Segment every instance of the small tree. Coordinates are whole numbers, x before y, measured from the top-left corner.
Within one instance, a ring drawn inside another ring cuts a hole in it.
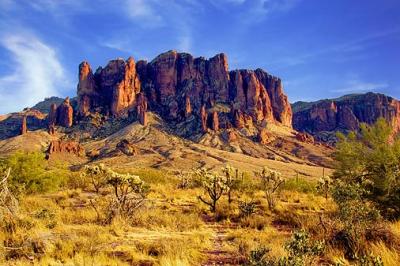
[[[216,209],[217,202],[221,197],[226,190],[227,190],[226,185],[226,177],[220,175],[216,173],[211,173],[202,167],[201,169],[196,170],[196,174],[199,178],[201,182],[203,189],[210,199],[210,201],[208,201],[201,196],[198,197],[200,201],[201,201],[210,207],[211,211],[215,213]]]
[[[237,186],[239,182],[239,170],[229,165],[225,166],[227,167],[222,168],[222,171],[225,175],[225,182],[226,190],[228,197],[228,203],[230,204],[232,201],[232,191],[237,188]]]
[[[368,193],[364,195],[379,208],[382,214],[387,218],[400,218],[400,139],[392,134],[393,128],[387,123],[385,119],[381,118],[373,125],[361,124],[359,132],[351,132],[346,136],[342,134],[338,134],[338,141],[337,148],[334,154],[335,164],[335,170],[332,177],[335,179],[339,179],[348,184],[353,185],[357,184],[362,186]]]
[[[285,181],[282,177],[281,173],[278,172],[270,169],[266,167],[264,167],[262,171],[258,172],[256,172],[256,176],[260,178],[262,182],[262,187],[266,195],[267,200],[269,209],[272,210],[275,208],[276,204],[276,194],[279,188],[283,185]]]

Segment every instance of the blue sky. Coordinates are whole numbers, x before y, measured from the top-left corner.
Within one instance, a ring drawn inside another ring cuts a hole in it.
[[[160,53],[173,49],[199,56],[210,57],[221,51],[228,55],[230,69],[243,68],[263,68],[272,74],[282,78],[286,92],[291,102],[299,100],[312,100],[335,97],[345,94],[372,91],[385,93],[400,99],[400,0],[394,0],[111,0],[0,0],[0,113],[15,111],[34,104],[47,96],[74,96],[76,92],[78,65],[82,60],[88,60],[94,69],[112,59],[118,57],[150,60]]]

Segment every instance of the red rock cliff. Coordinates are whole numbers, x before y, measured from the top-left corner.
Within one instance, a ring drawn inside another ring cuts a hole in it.
[[[295,129],[301,131],[306,131],[315,134],[324,131],[338,131],[354,130],[359,128],[360,123],[372,124],[380,117],[385,118],[392,126],[395,133],[400,132],[400,102],[386,95],[374,93],[367,93],[365,94],[344,96],[338,99],[324,100],[314,103],[296,103],[293,105],[294,109],[293,124]]]
[[[233,125],[237,127],[244,127],[250,124],[275,123],[291,127],[292,114],[290,105],[284,92],[281,80],[259,69],[255,71],[249,70],[228,71],[228,60],[226,54],[219,54],[209,59],[201,57],[195,58],[191,54],[169,51],[158,56],[150,62],[139,60],[136,65],[131,57],[126,61],[119,59],[110,61],[105,68],[99,68],[93,75],[88,62],[82,62],[79,68],[78,101],[78,109],[81,115],[98,111],[116,116],[123,111],[136,110],[137,112],[143,109],[137,106],[143,104],[138,99],[138,94],[142,93],[145,97],[149,110],[157,113],[165,119],[178,122],[190,119],[198,124],[198,129],[205,131],[210,127],[215,130]],[[209,117],[212,117],[213,123],[208,122]],[[196,119],[192,118],[190,114],[194,114]]]

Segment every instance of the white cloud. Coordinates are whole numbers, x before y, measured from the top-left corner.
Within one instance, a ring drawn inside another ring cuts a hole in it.
[[[0,113],[20,110],[25,107],[31,106],[46,97],[51,96],[60,95],[60,87],[66,86],[68,83],[65,77],[65,73],[63,68],[57,57],[56,52],[53,48],[43,42],[35,36],[31,34],[19,33],[2,36],[0,43],[4,48],[10,52],[12,63],[10,61],[9,66],[11,73],[7,75],[0,77]]]
[[[356,79],[352,80],[349,80],[346,85],[342,88],[332,90],[332,92],[339,93],[356,93],[374,91],[378,91],[388,87],[389,86],[387,83],[383,82],[368,82]]]
[[[142,25],[146,27],[156,27],[161,25],[163,21],[162,16],[158,14],[157,10],[154,6],[158,4],[158,0],[125,0],[125,6],[126,6],[125,10],[128,16],[133,19],[143,21]]]

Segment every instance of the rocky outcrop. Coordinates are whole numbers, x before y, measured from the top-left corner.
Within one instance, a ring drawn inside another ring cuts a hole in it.
[[[89,112],[96,99],[97,94],[95,86],[95,82],[93,73],[91,68],[88,62],[84,60],[79,66],[79,79],[77,91],[79,109],[78,110],[78,114],[82,116],[86,116]]]
[[[79,143],[75,141],[71,141],[55,140],[56,141],[51,141],[46,153],[47,153],[47,158],[49,158],[52,154],[57,153],[65,153],[72,154],[78,156],[84,156],[85,154],[85,150]]]
[[[280,79],[269,74],[261,69],[257,69],[255,72],[257,76],[260,81],[265,87],[271,102],[273,113],[274,119],[286,126],[292,127],[292,109],[287,97],[284,92],[282,83],[281,79]]]
[[[237,141],[238,139],[238,138],[235,132],[233,131],[228,131],[227,134],[227,139],[228,143],[232,143]]]
[[[57,106],[54,102],[53,104],[51,104],[49,113],[47,119],[48,125],[49,127],[53,125],[56,125],[57,123]]]
[[[23,116],[21,122],[20,136],[21,135],[23,135],[27,133],[27,120],[26,116]]]
[[[267,144],[269,139],[267,129],[263,128],[258,132],[258,134],[257,139],[259,143],[263,144]]]
[[[130,156],[137,155],[138,153],[138,149],[132,144],[128,141],[128,140],[124,139],[117,144],[116,148],[126,155]]]
[[[303,142],[308,143],[312,143],[313,145],[314,141],[314,137],[311,135],[307,133],[299,132],[297,134],[296,132],[295,138],[300,141]]]
[[[207,114],[206,109],[204,104],[201,108],[200,114],[201,126],[203,132],[207,132]]]
[[[293,125],[296,130],[310,133],[316,135],[321,132],[326,132],[355,130],[359,128],[360,123],[364,123],[371,124],[377,121],[379,117],[385,118],[392,126],[395,133],[400,132],[400,102],[386,95],[374,93],[365,93],[367,94],[349,95],[337,99],[323,100],[312,103],[298,102],[293,105],[294,112],[293,121]]]
[[[147,124],[147,100],[144,95],[143,93],[140,93],[138,98],[137,107],[137,114],[139,122],[144,126],[148,125]]]
[[[211,114],[210,119],[210,128],[215,131],[218,131],[219,129],[219,120],[218,113],[215,111]]]
[[[73,109],[70,103],[69,97],[67,97],[61,105],[57,107],[56,112],[57,117],[56,121],[56,125],[59,125],[63,127],[71,127],[73,123]]]
[[[128,60],[118,59],[110,61],[105,68],[98,68],[94,75],[88,62],[84,61],[79,66],[79,81],[77,89],[78,101],[78,112],[81,116],[85,116],[92,111],[100,111],[104,113],[109,113],[113,115],[117,115],[133,107],[135,103],[136,96],[140,91],[140,81],[136,71],[136,66],[134,60],[130,57]]]
[[[50,107],[49,113],[47,117],[47,127],[49,131],[49,133],[51,132],[50,128],[57,126],[67,127],[71,127],[73,123],[73,109],[70,103],[70,100],[68,96],[58,107],[53,102]]]
[[[190,100],[190,97],[188,96],[186,96],[185,101],[185,118],[187,118],[191,115],[192,111]]]
[[[259,69],[255,70],[240,70],[228,71],[228,60],[226,54],[219,54],[209,59],[201,57],[195,58],[191,54],[169,51],[158,56],[150,62],[139,60],[136,65],[132,57],[126,61],[119,59],[110,61],[105,68],[98,68],[94,75],[88,62],[82,62],[79,67],[78,100],[78,112],[81,117],[91,112],[99,112],[118,116],[122,113],[136,110],[138,120],[146,120],[139,94],[145,96],[149,111],[155,112],[168,121],[178,123],[188,120],[198,125],[190,127],[206,132],[208,128],[215,129],[232,127],[242,128],[254,124],[273,123],[291,127],[291,108],[284,93],[281,80]],[[222,113],[219,108],[225,108]]]
[[[56,129],[55,130],[55,126],[56,125],[52,124],[48,126],[48,131],[49,135],[55,135]]]
[[[4,116],[4,118],[0,120],[0,140],[5,139],[19,135],[26,132],[25,130],[33,131],[47,127],[46,126],[46,115],[37,110],[28,108],[21,112],[16,113],[12,113]],[[24,123],[26,126],[25,128]]]

